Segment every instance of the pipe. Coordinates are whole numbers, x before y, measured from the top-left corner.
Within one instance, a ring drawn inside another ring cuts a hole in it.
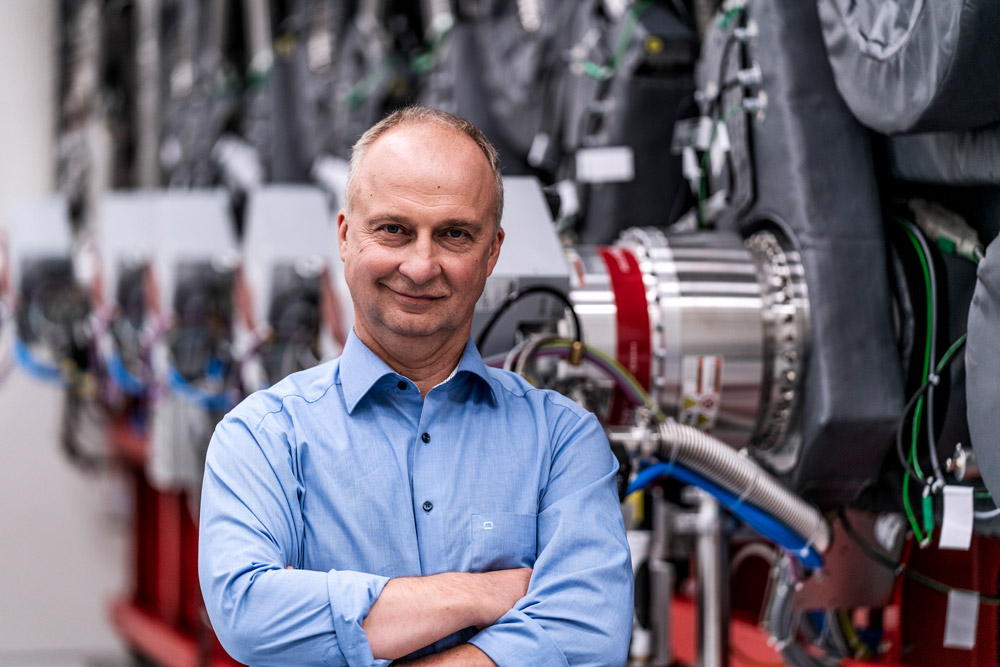
[[[810,569],[820,568],[823,564],[822,556],[811,543],[777,519],[699,474],[679,464],[673,463],[659,463],[644,469],[629,485],[626,495],[648,485],[657,478],[668,475],[688,485],[695,486],[712,494],[720,503],[751,528],[791,553]]]
[[[754,460],[740,453],[721,441],[694,428],[669,420],[659,424],[660,456],[662,460],[683,464],[737,495],[742,500],[758,507],[805,538],[820,553],[827,552],[831,541],[830,527],[819,511],[785,488]]]
[[[699,667],[724,667],[729,664],[729,651],[728,638],[729,626],[727,561],[723,537],[719,505],[709,492],[700,491],[698,504],[697,567],[698,632]]]

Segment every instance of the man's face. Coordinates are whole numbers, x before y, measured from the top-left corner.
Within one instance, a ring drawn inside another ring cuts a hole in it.
[[[355,328],[363,341],[375,340],[386,349],[393,344],[396,336],[434,339],[439,344],[464,343],[469,336],[474,306],[496,262],[504,232],[495,228],[493,178],[484,154],[470,138],[451,128],[428,122],[407,124],[391,129],[368,148],[355,177],[350,216],[342,210],[338,217],[338,240],[346,278],[355,306]]]

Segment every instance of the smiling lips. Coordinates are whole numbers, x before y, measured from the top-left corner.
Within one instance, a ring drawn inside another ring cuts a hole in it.
[[[444,295],[437,295],[429,294],[425,295],[421,294],[412,294],[401,292],[390,287],[386,286],[386,288],[393,292],[397,296],[402,298],[403,300],[419,304],[426,304],[438,299],[444,298]]]

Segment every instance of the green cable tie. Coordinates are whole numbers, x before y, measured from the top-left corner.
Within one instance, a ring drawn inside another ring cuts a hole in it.
[[[631,6],[623,20],[621,30],[611,55],[606,65],[601,65],[591,61],[583,61],[582,70],[584,74],[600,81],[604,81],[611,78],[616,72],[632,38],[632,34],[642,14],[654,4],[653,0],[643,0]]]
[[[903,481],[903,503],[906,516],[912,531],[919,544],[924,542],[923,534],[916,519],[915,515],[912,509],[909,494],[909,485],[910,475],[905,475]]]
[[[948,254],[957,255],[956,248],[956,243],[951,239],[941,235],[937,240],[938,247],[944,252]]]
[[[735,7],[727,11],[722,17],[719,22],[718,27],[723,30],[727,29],[730,22],[743,11],[744,7],[740,6],[741,7]]]
[[[933,499],[926,486],[922,498],[922,503],[923,517],[924,521],[923,526],[928,538],[929,539],[935,528],[934,516]]]
[[[583,73],[592,78],[603,81],[611,77],[611,72],[610,68],[591,61],[585,61],[583,64]]]
[[[922,395],[917,401],[912,427],[912,431],[911,448],[909,458],[910,462],[921,481],[925,476],[920,467],[917,454],[919,434],[921,430],[920,425],[922,415],[923,401]]]
[[[720,126],[726,124],[729,120],[743,109],[741,101],[731,106],[723,112],[721,118],[713,123],[712,131],[709,140],[709,144],[701,159],[700,164],[699,187],[696,212],[697,213],[698,229],[704,229],[707,227],[704,208],[707,197],[707,170],[710,153]]]

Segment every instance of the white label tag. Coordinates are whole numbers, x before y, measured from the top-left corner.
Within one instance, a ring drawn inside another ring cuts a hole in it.
[[[714,355],[706,356],[687,355],[682,358],[682,382],[681,403],[678,414],[678,422],[694,427],[711,434],[717,420],[721,398],[723,357]]]
[[[634,152],[630,146],[611,146],[579,149],[576,154],[576,175],[578,181],[594,183],[607,182],[627,182],[633,180],[635,171],[634,164]]]
[[[725,164],[725,156],[730,148],[730,142],[727,127],[724,122],[720,122],[717,127],[710,151],[710,159],[713,176],[718,177],[721,173],[722,169]]]
[[[943,642],[943,646],[948,648],[971,649],[975,646],[978,619],[979,605],[978,593],[955,589],[948,593],[945,630]]]
[[[550,144],[550,138],[548,134],[543,132],[538,132],[535,136],[530,147],[527,159],[529,165],[536,167],[540,166],[544,160]]]
[[[697,134],[695,147],[702,152],[708,148],[712,140],[713,127],[715,122],[711,117],[704,116],[699,119],[699,124]]]
[[[576,184],[568,180],[562,180],[555,184],[560,203],[559,212],[560,217],[566,217],[576,215],[580,210],[580,203],[578,194]]]
[[[728,132],[728,125],[724,122],[720,121],[716,131],[715,143],[721,151],[727,152],[730,150],[731,146],[730,138]]]
[[[949,485],[943,488],[944,509],[939,544],[939,549],[968,550],[971,542],[974,515],[973,510],[973,487]]]
[[[701,176],[701,171],[697,156],[693,148],[688,147],[683,149],[682,156],[682,169],[684,177],[689,181],[693,183],[697,183]]]

